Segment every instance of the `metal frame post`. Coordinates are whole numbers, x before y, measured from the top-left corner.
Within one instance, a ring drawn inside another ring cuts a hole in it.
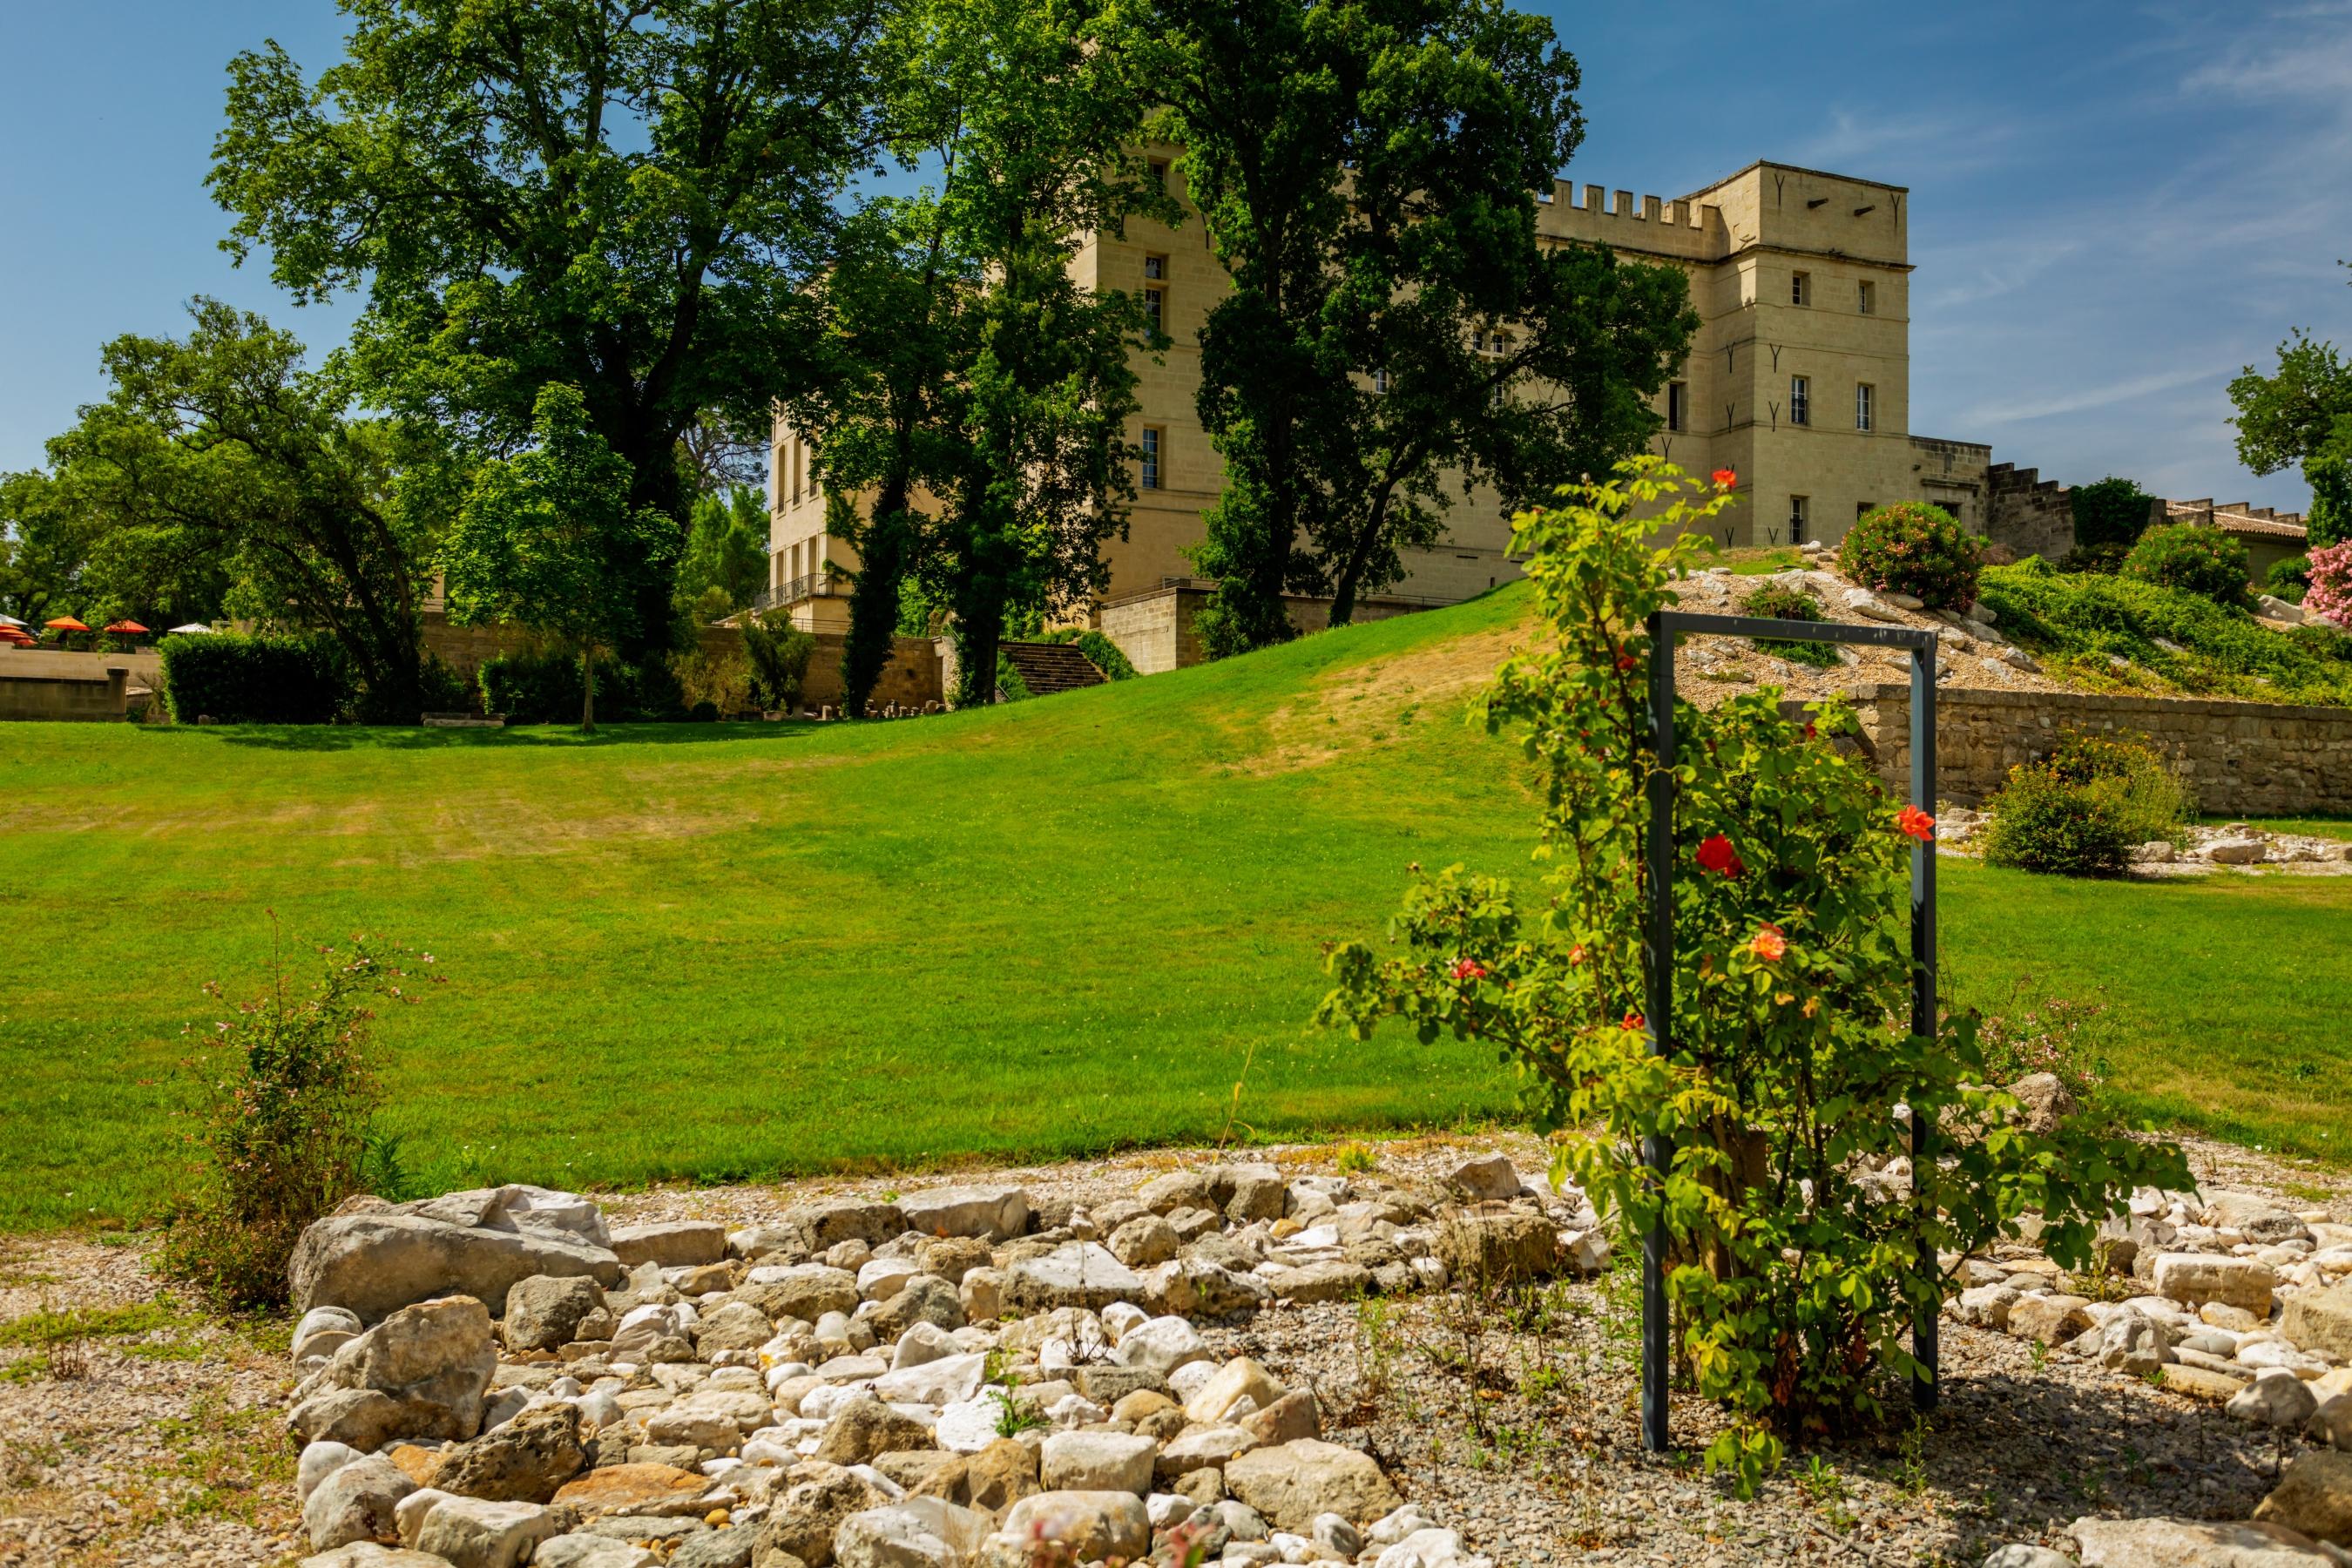
[[[1673,897],[1675,739],[1673,640],[1663,612],[1654,612],[1648,621],[1651,647],[1648,687],[1652,757],[1646,785],[1649,816],[1646,853],[1648,895],[1644,937],[1645,1021],[1654,1057],[1670,1055],[1675,938]],[[1662,1215],[1653,1220],[1643,1238],[1642,1280],[1642,1421],[1643,1447],[1655,1453],[1669,1445],[1668,1375],[1670,1363],[1669,1317],[1664,1288],[1665,1233]],[[1670,1138],[1654,1132],[1643,1140],[1643,1155],[1654,1194],[1663,1202],[1663,1189],[1675,1154]]]
[[[1666,1056],[1672,1051],[1675,759],[1674,637],[1679,633],[1843,643],[1904,648],[1910,652],[1910,791],[1913,802],[1932,812],[1936,802],[1936,633],[1905,626],[1818,623],[1657,611],[1645,622],[1652,647],[1647,692],[1653,766],[1645,783],[1650,825],[1644,852],[1647,888],[1643,938],[1646,1026],[1654,1055]],[[1642,1434],[1644,1449],[1659,1453],[1670,1447],[1668,1311],[1664,1288],[1665,1235],[1662,1218],[1643,1237],[1642,1279]],[[1912,1030],[1932,1039],[1937,1025],[1936,852],[1932,842],[1918,842],[1911,850]],[[1922,1365],[1913,1385],[1914,1407],[1924,1414],[1936,1408],[1938,1389],[1937,1306],[1922,1300],[1913,1313],[1914,1356]],[[1923,1173],[1932,1154],[1928,1121],[1916,1112],[1911,1119],[1914,1202],[1923,1198]],[[1643,1155],[1654,1187],[1662,1187],[1675,1154],[1671,1139],[1655,1134],[1643,1139]],[[1937,1261],[1932,1245],[1922,1239],[1917,1264],[1923,1279],[1933,1280]]]

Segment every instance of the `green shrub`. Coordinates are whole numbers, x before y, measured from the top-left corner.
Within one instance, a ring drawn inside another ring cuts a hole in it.
[[[428,654],[420,670],[420,687],[423,710],[426,712],[463,711],[478,708],[478,687],[437,655]]]
[[[1966,532],[1948,512],[1924,502],[1899,502],[1876,509],[1857,520],[1841,544],[1839,571],[1852,582],[1881,591],[1898,592],[1916,596],[1930,608],[1964,610],[1976,599],[1983,542]]]
[[[1826,619],[1819,598],[1801,587],[1767,581],[1738,600],[1739,612],[1748,616],[1820,623]],[[1759,638],[1754,646],[1797,663],[1825,669],[1842,663],[1835,645],[1819,642]]]
[[[2036,558],[2011,566],[1990,568],[1981,574],[1981,597],[1998,615],[2000,627],[2062,677],[2090,686],[2136,685],[2142,689],[2330,706],[2352,706],[2352,640],[2325,627],[2305,626],[2276,630],[2262,626],[2248,614],[2199,595],[2126,578],[2066,574]],[[2110,658],[2128,659],[2129,669],[2114,669]]]
[[[2118,574],[2129,553],[2130,546],[2118,542],[2108,542],[2095,545],[2078,546],[2061,558],[2058,563],[2061,570],[2070,573],[2111,575]]]
[[[477,676],[485,712],[505,714],[510,723],[578,723],[583,708],[580,658],[569,653],[525,653],[498,655],[482,665]],[[686,713],[677,679],[658,655],[639,667],[601,658],[596,663],[596,710],[601,720],[622,721],[675,720]]]
[[[2021,764],[2012,768],[2003,787],[1990,804],[1990,822],[1985,843],[1987,863],[2067,876],[2106,876],[2121,871],[2135,841],[2112,803],[2088,788],[2069,783],[2046,765]]]
[[[2291,603],[2301,604],[2309,587],[2310,560],[2308,553],[2299,553],[2273,563],[2265,575],[2263,586],[2269,594]]]
[[[2149,530],[2133,548],[2125,561],[2121,574],[2133,580],[2200,595],[2224,605],[2242,605],[2247,602],[2250,570],[2248,553],[2242,543],[2216,528],[2184,522]]]
[[[1447,1034],[1517,1065],[1532,1130],[1551,1139],[1553,1175],[1577,1179],[1633,1257],[1652,1227],[1664,1233],[1671,1356],[1723,1416],[1704,1456],[1749,1496],[1789,1443],[1881,1425],[1915,1367],[1905,1347],[1914,1314],[1941,1308],[1961,1259],[2018,1231],[2018,1215],[2037,1209],[2042,1246],[2064,1268],[2086,1267],[2097,1227],[2135,1186],[2187,1174],[2180,1152],[2064,1121],[2053,1131],[1940,1140],[1916,1169],[1916,1201],[1888,1202],[1858,1174],[1912,1153],[1908,1126],[1986,1125],[2011,1104],[1987,1083],[1972,1019],[1913,1033],[1906,936],[1910,853],[1935,831],[1926,812],[1888,797],[1867,767],[1806,738],[1769,692],[1741,692],[1709,709],[1677,705],[1678,795],[1670,823],[1654,823],[1644,798],[1651,744],[1643,704],[1624,700],[1655,649],[1642,628],[1699,553],[1701,529],[1731,503],[1651,457],[1621,463],[1611,484],[1563,487],[1559,502],[1517,516],[1512,552],[1526,562],[1543,635],[1499,669],[1483,707],[1489,729],[1517,731],[1539,768],[1544,877],[1532,889],[1455,868],[1417,873],[1383,940],[1332,947],[1319,1021],[1365,1037],[1388,1018],[1430,1043]],[[1672,1018],[1646,1018],[1648,864],[1653,831],[1672,834]],[[1816,711],[1821,731],[1853,730],[1852,711],[1832,702]],[[1663,1182],[1646,1169],[1641,1145],[1651,1137],[1670,1165]],[[1954,1259],[1922,1277],[1921,1258]]]
[[[996,688],[1001,701],[1009,702],[1029,700],[1033,695],[1017,668],[1007,656],[999,652]]]
[[[792,712],[801,706],[804,692],[806,673],[816,646],[814,636],[791,625],[788,611],[778,609],[759,616],[746,615],[740,620],[746,656],[751,664],[752,698],[762,709]]]
[[[401,970],[381,963],[359,938],[345,952],[325,948],[322,978],[308,995],[289,995],[283,976],[213,1028],[210,1057],[199,1059],[190,1140],[197,1152],[193,1190],[184,1193],[158,1259],[163,1273],[191,1284],[216,1306],[235,1308],[281,1306],[287,1298],[287,1263],[302,1230],[359,1188],[372,1115],[382,1099],[370,1051],[374,997],[406,1000]]]
[[[2153,499],[2130,480],[2111,477],[2090,484],[2074,487],[2069,493],[2075,543],[2078,549],[2116,548],[2126,551],[2149,528]]]
[[[159,646],[166,700],[174,721],[187,723],[205,715],[219,722],[316,724],[331,722],[346,712],[354,692],[346,664],[335,644],[321,637],[191,635],[166,637]]]
[[[2181,838],[2195,812],[2189,791],[2164,758],[2140,735],[2099,736],[2071,730],[2063,733],[2045,766],[2066,785],[2086,791],[2111,809],[2130,844]]]
[[[1090,628],[1066,628],[1045,633],[1041,640],[1051,643],[1073,645],[1112,682],[1137,678],[1138,672],[1118,646],[1099,631]]]

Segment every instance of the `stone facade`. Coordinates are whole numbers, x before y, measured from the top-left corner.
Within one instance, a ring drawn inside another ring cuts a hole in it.
[[[1937,794],[1942,800],[1979,806],[2000,787],[2010,767],[2047,756],[2064,731],[2139,734],[2174,761],[2203,813],[2277,816],[2352,813],[2352,710],[2195,699],[2147,698],[2104,694],[1945,688],[1937,693]],[[1892,791],[1907,791],[1909,780],[1909,689],[1888,683],[1857,692],[1854,702],[1881,774]]]
[[[1601,243],[1627,258],[1683,269],[1702,323],[1688,359],[1655,407],[1667,423],[1654,449],[1691,472],[1736,469],[1741,502],[1718,523],[1730,544],[1783,544],[1801,537],[1835,542],[1862,511],[1891,500],[1928,500],[1982,529],[1990,447],[1909,434],[1907,189],[1781,164],[1759,163],[1676,201],[1562,181],[1538,195],[1538,231],[1552,244]],[[1157,289],[1162,327],[1173,342],[1161,360],[1140,357],[1136,439],[1156,447],[1155,483],[1139,488],[1125,538],[1107,543],[1104,612],[1143,595],[1182,587],[1223,470],[1197,417],[1200,328],[1230,283],[1196,218],[1178,227],[1140,220],[1086,242],[1072,267],[1094,289]],[[846,599],[807,591],[856,556],[831,530],[810,444],[779,418],[771,455],[771,590],[808,630],[845,629]],[[1508,553],[1509,519],[1496,494],[1458,489],[1443,542],[1407,553],[1408,576],[1393,589],[1401,602],[1455,603],[1519,575]],[[1181,199],[1181,174],[1170,169],[1171,188]],[[1173,164],[1174,147],[1151,150]]]
[[[1102,604],[1096,615],[1096,626],[1124,653],[1139,675],[1158,674],[1205,661],[1205,656],[1193,626],[1196,615],[1207,604],[1213,584],[1201,580],[1181,580]],[[1328,627],[1329,601],[1303,595],[1285,595],[1288,619],[1302,633]],[[1428,603],[1377,595],[1359,599],[1354,615],[1358,622],[1376,621],[1429,607]]]

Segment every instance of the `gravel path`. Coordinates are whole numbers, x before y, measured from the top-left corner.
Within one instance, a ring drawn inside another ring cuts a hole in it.
[[[2272,1484],[2278,1457],[2269,1437],[2176,1394],[2072,1361],[2038,1358],[2023,1342],[1946,1322],[1944,1406],[1921,1436],[1899,1414],[1885,1431],[1801,1457],[1748,1503],[1700,1473],[1695,1456],[1713,1429],[1712,1411],[1695,1399],[1675,1402],[1680,1455],[1655,1459],[1639,1453],[1633,1402],[1638,1376],[1629,1272],[1466,1312],[1436,1297],[1267,1311],[1212,1342],[1316,1389],[1333,1438],[1373,1449],[1409,1495],[1502,1564],[1975,1563],[1992,1542],[2045,1539],[2081,1513],[2243,1518]],[[247,1567],[298,1562],[290,1452],[282,1435],[287,1323],[210,1320],[173,1302],[146,1272],[143,1247],[61,1237],[0,1241],[0,1564]],[[877,1176],[629,1195],[611,1201],[615,1218],[760,1220],[821,1192],[883,1196],[913,1180]],[[2328,1208],[2352,1222],[2352,1178],[2220,1144],[2189,1143],[2200,1179]],[[1116,1195],[1195,1156],[1163,1151],[1105,1161],[988,1173],[1085,1199]],[[1532,1139],[1430,1139],[1373,1144],[1384,1173],[1433,1176],[1470,1150],[1506,1146],[1528,1167],[1540,1163]],[[93,1313],[78,1376],[73,1349],[39,1344],[40,1311]],[[1251,1152],[1298,1171],[1331,1169],[1331,1147]]]

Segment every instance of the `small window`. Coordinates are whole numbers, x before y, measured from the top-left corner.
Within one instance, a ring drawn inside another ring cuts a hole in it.
[[[1790,421],[1794,426],[1807,426],[1810,422],[1810,396],[1809,379],[1801,375],[1791,375],[1790,386]]]
[[[1791,282],[1790,301],[1793,306],[1802,307],[1810,304],[1810,275],[1802,271],[1792,272]]]
[[[1801,495],[1791,495],[1790,502],[1790,509],[1789,521],[1790,543],[1803,543],[1808,539],[1809,513],[1809,498]]]
[[[1144,274],[1146,284],[1143,291],[1145,312],[1150,326],[1154,334],[1164,331],[1165,291],[1162,283],[1166,276],[1166,257],[1154,255],[1144,258]]]
[[[1152,159],[1148,162],[1149,176],[1155,188],[1164,193],[1167,187],[1170,164],[1167,160]]]
[[[1161,489],[1161,466],[1163,451],[1163,431],[1158,427],[1148,426],[1142,428],[1140,442],[1141,458],[1139,484],[1141,489],[1153,490]]]
[[[1858,431],[1868,432],[1874,428],[1874,387],[1869,384],[1857,384],[1855,404],[1855,426]]]
[[[1384,395],[1390,390],[1390,374],[1386,367],[1379,367],[1372,373],[1372,388],[1376,395]]]
[[[1874,283],[1865,280],[1858,283],[1858,312],[1864,315],[1874,314]]]
[[[1671,432],[1682,432],[1685,428],[1686,417],[1687,390],[1685,383],[1673,382],[1667,387],[1666,414],[1666,427]]]

